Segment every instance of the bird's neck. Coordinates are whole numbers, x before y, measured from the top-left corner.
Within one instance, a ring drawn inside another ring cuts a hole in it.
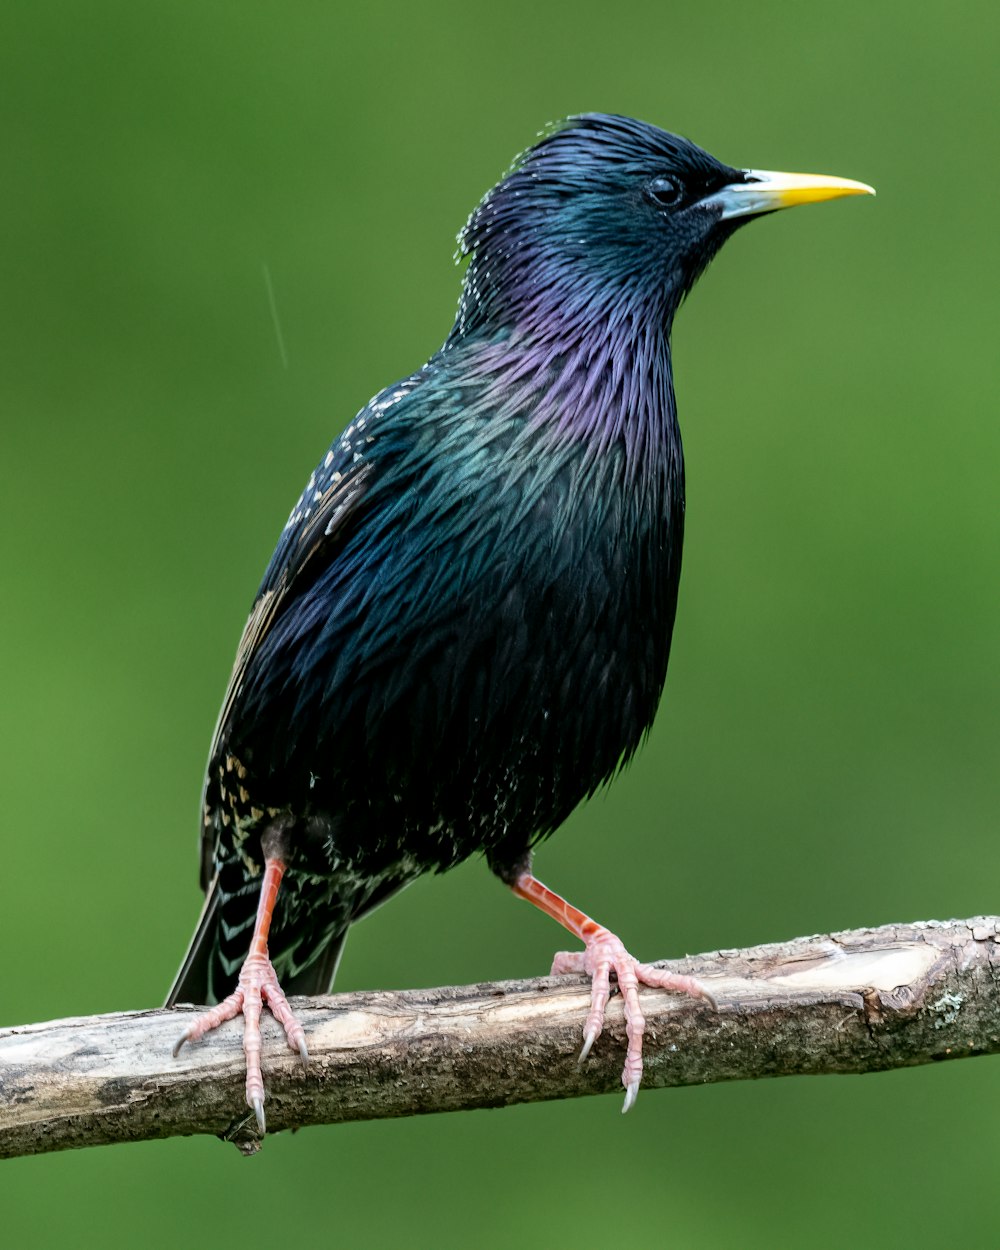
[[[453,333],[445,349],[446,353],[461,343],[472,352],[475,368],[500,415],[525,420],[528,426],[560,443],[579,443],[595,455],[617,447],[624,455],[629,477],[659,469],[673,476],[681,472],[681,450],[671,373],[670,316],[647,300],[619,300],[546,299],[545,292],[515,320],[496,327],[482,326],[472,334]]]

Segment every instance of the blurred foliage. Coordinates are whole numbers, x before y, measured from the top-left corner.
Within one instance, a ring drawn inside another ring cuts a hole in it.
[[[242,622],[286,510],[330,439],[372,392],[422,362],[448,330],[458,290],[453,237],[481,193],[548,119],[590,108],[631,113],[684,133],[732,163],[835,173],[874,182],[880,197],[784,215],[751,226],[732,243],[683,310],[676,335],[677,384],[688,458],[688,537],[668,696],[647,749],[620,784],[579,812],[538,857],[539,875],[605,920],[648,958],[865,924],[997,911],[1000,510],[998,506],[996,53],[1000,14],[995,5],[716,3],[393,5],[6,0],[0,15],[3,188],[0,209],[0,531],[3,536],[0,757],[5,832],[0,917],[4,1024],[153,1004],[163,997],[197,914],[196,809],[204,755]],[[992,1243],[1000,1066],[986,1060],[862,1079],[828,1078],[645,1094],[625,1121],[615,1099],[323,1129],[271,1139],[251,1163],[211,1140],[173,1141],[11,1162],[0,1168],[4,1235],[26,1246],[223,1243],[261,1209],[250,1235],[308,1245],[745,1247]],[[562,935],[472,862],[444,878],[421,881],[351,935],[339,987],[424,985],[528,974],[545,968]],[[266,277],[288,355],[283,366]]]

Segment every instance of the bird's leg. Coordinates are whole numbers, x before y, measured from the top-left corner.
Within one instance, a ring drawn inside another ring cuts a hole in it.
[[[511,883],[514,894],[532,903],[580,939],[586,945],[583,952],[559,952],[554,958],[551,971],[553,976],[573,972],[589,974],[592,981],[591,1004],[583,1029],[584,1042],[579,1061],[585,1060],[602,1029],[610,993],[610,973],[614,973],[623,1001],[628,1044],[622,1079],[626,1092],[623,1114],[634,1104],[642,1076],[642,1040],[645,1022],[639,1003],[639,984],[686,993],[715,1005],[711,995],[696,978],[673,973],[639,962],[628,953],[620,939],[549,889],[529,872],[523,870]]]
[[[253,1110],[261,1133],[265,1132],[264,1100],[265,1096],[261,1068],[261,1040],[260,1023],[264,1001],[283,1028],[290,1048],[299,1053],[304,1063],[308,1060],[304,1031],[291,1010],[269,958],[267,940],[275,902],[287,864],[277,856],[266,856],[254,931],[248,955],[241,968],[236,990],[212,1009],[197,1018],[183,1033],[174,1048],[175,1057],[185,1042],[196,1040],[222,1023],[240,1014],[244,1016],[243,1048],[246,1056],[246,1102]]]

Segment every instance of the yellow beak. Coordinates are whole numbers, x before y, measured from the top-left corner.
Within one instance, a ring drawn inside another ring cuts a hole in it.
[[[721,219],[753,215],[853,195],[875,195],[872,186],[856,181],[827,175],[798,174],[763,170],[749,169],[743,171],[747,181],[729,184],[706,198],[702,203],[708,206],[721,206]]]

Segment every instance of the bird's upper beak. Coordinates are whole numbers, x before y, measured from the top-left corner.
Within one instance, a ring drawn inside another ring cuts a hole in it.
[[[728,184],[704,199],[701,203],[708,207],[721,206],[721,220],[759,214],[799,205],[819,202],[844,196],[876,193],[872,187],[860,182],[833,176],[790,173],[750,169],[743,171],[746,181]]]

